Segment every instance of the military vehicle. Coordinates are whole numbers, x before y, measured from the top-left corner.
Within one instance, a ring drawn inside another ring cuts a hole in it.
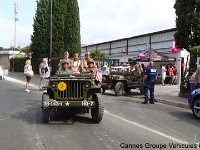
[[[50,112],[52,112],[62,110],[79,110],[84,112],[88,114],[91,109],[91,113],[92,119],[95,123],[98,123],[102,121],[104,110],[104,106],[101,93],[101,88],[100,86],[95,84],[94,76],[92,75],[86,74],[82,74],[60,75],[60,74],[49,78],[49,82],[47,88],[47,92],[43,93],[42,98],[42,118],[44,123],[48,123],[50,120]]]
[[[114,90],[116,96],[121,96],[125,93],[130,94],[131,89],[139,89],[141,94],[143,94],[144,86],[144,79],[141,75],[140,77],[134,76],[132,72],[130,72],[130,66],[128,67],[116,67],[112,68],[112,70],[109,76],[103,76],[101,86],[103,94],[106,90]]]

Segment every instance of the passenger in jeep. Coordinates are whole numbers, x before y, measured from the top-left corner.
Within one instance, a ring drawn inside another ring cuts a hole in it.
[[[57,74],[71,74],[74,72],[68,68],[70,68],[68,63],[66,62],[62,62],[61,67],[56,73]]]
[[[85,73],[91,74],[95,76],[97,73],[97,68],[95,66],[95,61],[94,63],[93,59],[89,59],[87,63],[88,67],[82,71],[83,75]]]

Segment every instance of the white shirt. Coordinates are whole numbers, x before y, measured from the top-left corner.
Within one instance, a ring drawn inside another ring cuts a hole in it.
[[[79,59],[78,61],[74,61],[73,63],[73,67],[75,71],[79,71],[79,69],[81,62]]]
[[[162,68],[162,76],[166,76],[166,71],[167,71],[165,67],[163,65]]]

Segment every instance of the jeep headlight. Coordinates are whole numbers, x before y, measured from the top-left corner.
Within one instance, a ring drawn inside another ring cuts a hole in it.
[[[91,82],[87,81],[85,82],[84,83],[84,87],[87,88],[91,87]]]
[[[52,88],[56,88],[57,83],[56,82],[52,82],[51,85]]]

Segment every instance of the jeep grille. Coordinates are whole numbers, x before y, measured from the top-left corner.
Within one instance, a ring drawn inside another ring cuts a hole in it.
[[[68,84],[67,85],[67,89],[65,91],[61,91],[57,89],[57,98],[60,99],[82,99],[83,97],[83,82],[77,81],[68,81],[64,83]]]

